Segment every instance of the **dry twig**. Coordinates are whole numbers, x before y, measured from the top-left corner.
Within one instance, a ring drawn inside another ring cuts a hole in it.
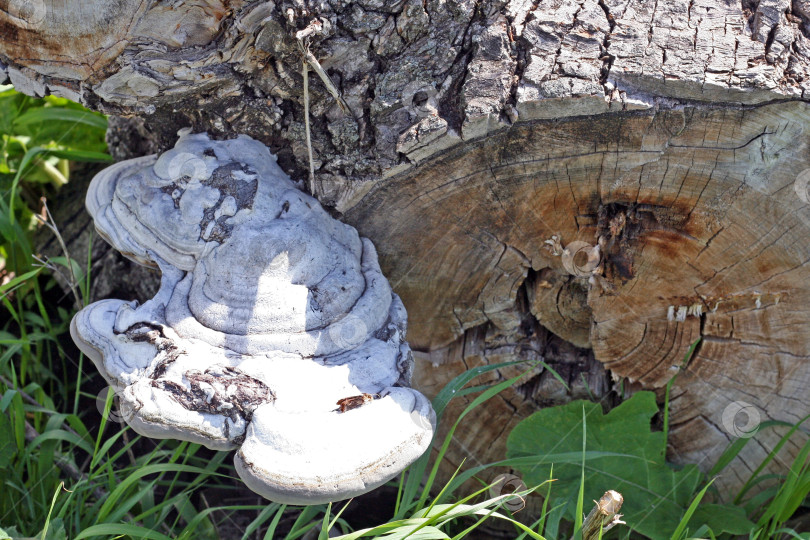
[[[623,503],[623,498],[621,494],[612,490],[608,490],[599,501],[595,501],[595,506],[585,519],[582,529],[582,540],[594,540],[599,539],[600,535],[617,525],[625,523],[621,519],[622,515],[618,514]]]

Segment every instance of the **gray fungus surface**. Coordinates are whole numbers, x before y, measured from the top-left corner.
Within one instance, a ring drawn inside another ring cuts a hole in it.
[[[352,227],[331,218],[316,200],[297,188],[264,145],[244,135],[231,140],[213,141],[205,134],[182,133],[175,147],[163,154],[123,161],[104,170],[92,180],[85,203],[101,236],[129,258],[162,271],[161,286],[155,297],[143,304],[112,299],[97,302],[80,311],[72,321],[71,335],[119,395],[122,412],[130,426],[143,436],[189,440],[217,450],[236,449],[235,468],[248,487],[271,500],[291,504],[312,504],[344,499],[369,491],[395,476],[427,450],[435,427],[435,415],[427,398],[409,387],[413,358],[405,338],[407,313],[381,272],[374,246]]]

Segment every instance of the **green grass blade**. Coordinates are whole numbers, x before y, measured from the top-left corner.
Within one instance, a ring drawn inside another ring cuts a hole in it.
[[[212,474],[211,472],[199,467],[194,466],[163,463],[163,464],[148,465],[135,470],[115,487],[106,500],[99,511],[97,518],[97,522],[103,522],[117,504],[119,500],[127,491],[131,487],[140,479],[147,475],[171,472],[204,473],[208,475]]]
[[[278,509],[264,536],[264,540],[273,540],[275,537],[275,531],[282,516],[286,510],[287,505],[281,505]]]
[[[46,517],[42,533],[42,539],[47,538],[47,534],[49,527],[52,513],[57,499],[60,492],[64,487],[64,483],[60,482],[59,486],[55,490],[51,503],[50,508]]]
[[[785,534],[797,540],[810,540],[810,532],[804,532],[800,533],[792,529],[788,528],[782,528],[775,531],[775,535]]]
[[[525,376],[530,371],[528,370],[519,375],[498,384],[488,389],[475,398],[464,410],[459,416],[452,427],[449,431],[438,453],[436,460],[417,504],[417,508],[422,508],[431,488],[437,474],[441,461],[446,453],[456,429],[467,414],[486,401],[490,399]],[[434,503],[440,500],[442,496],[439,496]],[[441,495],[444,494],[444,489]]]
[[[94,112],[58,107],[40,107],[30,109],[15,119],[13,123],[14,128],[18,128],[37,123],[60,121],[87,125],[102,130],[106,131],[107,127],[107,120],[104,116]]]
[[[9,290],[39,274],[42,269],[41,267],[23,274],[12,279],[6,283],[0,285],[0,293],[4,293]]]
[[[75,537],[75,540],[79,540],[96,536],[110,536],[119,537],[128,535],[132,538],[154,540],[173,540],[172,538],[156,531],[132,524],[122,523],[112,523],[110,524],[100,524],[91,526],[83,530],[79,535]]]
[[[328,531],[330,527],[330,522],[332,503],[329,501],[326,511],[322,520],[321,529],[319,535],[319,540],[328,540]]]
[[[714,477],[694,498],[675,530],[671,536],[671,540],[680,540],[685,534],[686,528],[691,518],[705,494],[714,481]]]
[[[744,485],[734,500],[734,504],[739,504],[743,497],[751,487],[756,478],[765,468],[778,454],[781,449],[805,421],[806,422],[810,417],[809,413],[798,422],[792,425],[791,429],[784,435],[773,449],[751,475],[749,479]],[[765,424],[774,425],[790,425],[783,422],[768,422],[760,425],[760,430]]]
[[[108,163],[114,161],[113,157],[106,153],[82,150],[42,149],[46,155],[74,161],[101,163]]]
[[[467,384],[481,375],[495,370],[522,364],[526,362],[504,362],[475,368],[464,372],[452,379],[437,395],[431,402],[437,418],[437,426],[440,422],[446,407],[453,398],[458,396]],[[409,467],[406,481],[398,510],[394,517],[396,519],[402,519],[408,511],[412,509],[430,460],[430,451],[428,451]],[[420,500],[425,501],[421,496]]]
[[[258,515],[244,530],[241,540],[247,540],[269,519],[270,519],[274,512],[276,512],[281,505],[277,503],[270,503],[263,508]]]
[[[575,538],[582,538],[583,515],[584,507],[585,476],[586,460],[587,422],[584,406],[583,404],[582,411],[582,424],[583,436],[582,449],[581,472],[580,484],[577,499],[575,515]]]

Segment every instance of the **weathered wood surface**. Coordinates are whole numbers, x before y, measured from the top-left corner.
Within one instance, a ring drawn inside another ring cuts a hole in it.
[[[589,311],[589,339],[595,355],[613,374],[641,382],[645,388],[661,389],[676,372],[693,340],[704,338],[673,390],[671,432],[672,458],[708,465],[715,462],[733,433],[722,415],[738,402],[751,403],[763,419],[798,420],[808,412],[807,386],[810,381],[808,330],[808,208],[793,189],[797,178],[809,166],[807,146],[800,135],[806,128],[810,112],[804,103],[784,103],[755,108],[663,111],[657,113],[522,124],[419,166],[416,174],[392,179],[345,215],[366,234],[374,230],[383,261],[396,261],[385,269],[408,305],[423,306],[409,333],[418,346],[437,347],[442,337],[488,320],[507,331],[521,325],[509,309],[486,311],[498,299],[509,307],[526,274],[537,291],[535,272],[548,268],[566,279],[565,291],[574,298],[584,285],[588,302],[573,304],[557,294],[557,303],[536,300],[530,306],[539,321]],[[604,246],[602,272],[586,277],[571,276],[549,241],[552,236]],[[740,461],[741,471],[755,467],[763,447]],[[760,434],[765,448],[776,444],[775,432]],[[399,264],[403,244],[415,258]],[[557,330],[567,340],[577,325]],[[480,433],[468,433],[469,442],[480,441]]]
[[[170,145],[178,128],[188,125],[223,137],[241,131],[268,143],[293,177],[306,178],[307,153],[304,141],[301,55],[294,34],[319,16],[324,32],[311,39],[310,49],[342,93],[352,112],[343,115],[318,78],[310,75],[316,195],[377,244],[384,270],[410,312],[409,341],[420,352],[416,384],[430,394],[463,368],[506,359],[543,357],[585,370],[598,398],[610,392],[609,380],[587,357],[592,354],[614,376],[660,391],[697,337],[704,338],[673,390],[670,459],[710,467],[730,440],[741,434],[748,417],[794,421],[810,412],[809,240],[810,122],[810,4],[799,0],[685,1],[475,1],[189,2],[173,6],[144,2],[113,9],[114,2],[96,0],[94,9],[77,0],[0,0],[0,61],[14,84],[30,94],[59,93],[106,112],[144,117],[146,131],[158,147]],[[547,373],[537,372],[531,382],[494,401],[456,435],[450,462],[498,460],[508,428],[538,406],[579,395],[584,387],[561,393]],[[721,487],[739,486],[777,440],[776,431],[759,434],[720,480]],[[549,332],[586,350],[554,354]],[[574,247],[600,246],[600,266],[587,263],[588,249],[575,254]],[[80,4],[94,16],[74,25]],[[790,443],[780,466],[797,451]]]

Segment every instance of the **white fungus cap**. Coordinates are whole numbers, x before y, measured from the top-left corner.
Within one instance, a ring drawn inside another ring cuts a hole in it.
[[[353,228],[332,218],[315,199],[297,189],[264,145],[246,136],[224,141],[211,141],[207,135],[182,133],[174,149],[163,154],[125,161],[105,169],[92,180],[86,202],[99,233],[118,250],[138,263],[161,269],[161,290],[144,305],[111,299],[94,303],[75,315],[70,328],[74,339],[119,394],[125,420],[143,436],[194,441],[215,449],[239,448],[235,460],[238,473],[250,488],[273,501],[291,504],[312,504],[348,498],[375,488],[401,472],[430,446],[436,418],[427,398],[409,387],[413,360],[405,338],[407,312],[381,272],[374,247]]]

